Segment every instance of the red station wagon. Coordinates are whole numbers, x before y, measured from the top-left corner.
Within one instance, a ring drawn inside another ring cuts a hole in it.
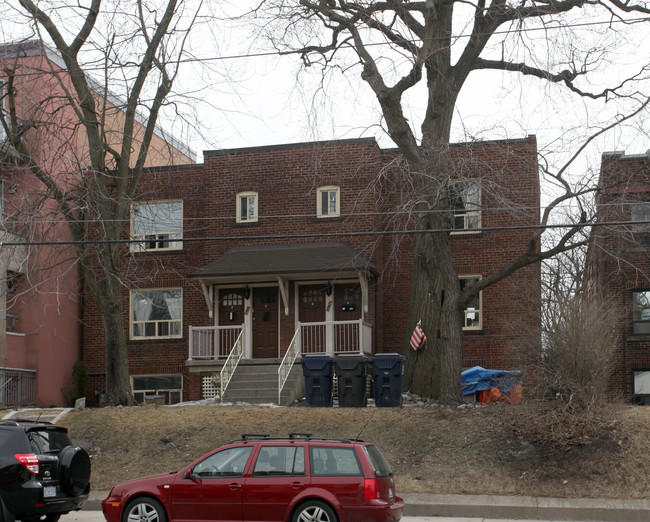
[[[115,486],[101,505],[107,522],[227,521],[234,522],[250,521],[315,522],[395,522],[401,520],[404,503],[396,494],[392,471],[377,446],[357,440],[315,438],[305,434],[290,434],[289,438],[274,438],[264,435],[243,435],[242,439],[230,442],[205,455],[179,472],[132,480]]]

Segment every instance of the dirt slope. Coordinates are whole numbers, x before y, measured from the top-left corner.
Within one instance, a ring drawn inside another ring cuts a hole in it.
[[[60,423],[68,427],[74,440],[88,449],[93,460],[92,487],[97,490],[108,490],[115,483],[140,476],[177,470],[211,449],[244,433],[262,433],[277,435],[299,432],[325,437],[359,438],[377,443],[395,470],[398,492],[413,492],[496,494],[568,497],[643,498],[650,496],[650,408],[619,406],[617,415],[619,420],[608,441],[589,443],[558,455],[533,446],[518,438],[512,428],[511,417],[519,406],[494,405],[482,408],[453,409],[441,407],[367,408],[363,409],[243,406],[201,406],[112,408],[92,409],[70,413]]]

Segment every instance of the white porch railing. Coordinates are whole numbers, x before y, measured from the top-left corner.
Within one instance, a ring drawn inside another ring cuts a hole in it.
[[[244,341],[243,343],[244,333],[242,329],[220,373],[221,399],[223,401],[224,393],[228,386],[243,355],[244,349]]]
[[[357,353],[361,355],[372,355],[372,326],[360,319],[351,321],[338,321],[303,323],[299,323],[299,327],[302,353],[303,355],[324,353],[333,355]]]
[[[189,327],[189,360],[208,360],[227,359],[243,330],[243,325],[235,326],[231,326]]]
[[[300,333],[300,326],[296,331],[281,363],[278,369],[278,405],[281,405],[281,395],[287,380],[290,374],[294,364],[301,352]]]

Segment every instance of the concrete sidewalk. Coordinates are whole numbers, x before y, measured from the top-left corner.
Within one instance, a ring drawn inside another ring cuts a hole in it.
[[[401,494],[405,501],[405,516],[453,517],[497,519],[522,520],[596,521],[619,522],[650,522],[650,499],[638,500],[592,499],[570,499],[512,496],[411,494]],[[101,510],[101,501],[108,496],[108,491],[93,491],[83,509],[88,510]]]

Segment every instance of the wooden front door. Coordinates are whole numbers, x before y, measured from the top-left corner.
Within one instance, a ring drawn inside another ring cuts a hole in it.
[[[254,288],[253,293],[253,358],[278,358],[278,321],[279,317],[278,310],[278,287],[270,287],[266,288]]]
[[[323,285],[306,285],[300,287],[299,298],[299,321],[302,323],[310,323],[325,322],[326,318],[326,287]],[[326,329],[325,325],[315,326],[307,326],[301,328],[302,353],[324,353],[326,349],[325,341],[326,337]]]
[[[357,284],[337,284],[335,287],[335,321],[349,321],[362,319],[362,310],[361,287]],[[335,341],[336,343],[335,352],[358,352],[360,348],[359,345],[359,325],[349,324],[336,325]]]
[[[241,326],[244,322],[244,289],[221,289],[219,295],[219,327],[226,327],[230,326],[235,327]],[[234,329],[219,329],[218,340],[218,357],[223,358],[228,356],[235,343],[240,332]]]

